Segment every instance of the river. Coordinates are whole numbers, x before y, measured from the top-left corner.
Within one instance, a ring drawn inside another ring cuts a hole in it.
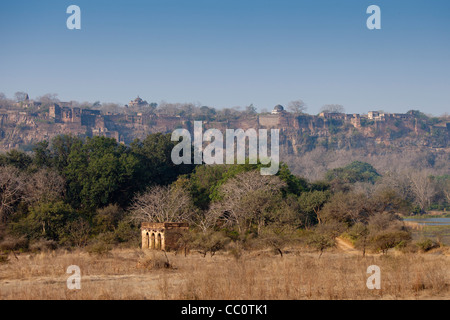
[[[418,219],[410,218],[405,218],[404,221],[406,221],[416,223],[420,225],[427,226],[450,226],[450,218],[416,218]]]

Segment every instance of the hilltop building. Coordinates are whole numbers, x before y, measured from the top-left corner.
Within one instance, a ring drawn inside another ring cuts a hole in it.
[[[275,106],[271,113],[271,114],[275,115],[280,114],[282,114],[286,112],[283,106],[282,105],[279,105]]]
[[[368,118],[369,120],[380,121],[386,121],[390,119],[409,119],[413,118],[413,115],[409,113],[405,114],[395,113],[387,113],[376,111],[369,111],[368,114]]]
[[[24,100],[17,103],[16,102],[16,106],[28,109],[29,108],[40,108],[42,104],[41,102],[38,102],[30,99],[28,94],[27,93],[24,99]]]
[[[78,107],[72,107],[74,108],[66,107],[60,107],[59,104],[54,104],[49,107],[49,118],[52,119],[57,123],[75,123],[86,126],[95,127],[96,125],[96,117],[102,117],[100,110],[96,110],[82,109]]]
[[[145,107],[149,105],[150,104],[146,101],[145,101],[138,96],[137,98],[129,102],[127,106],[126,104],[126,107]]]

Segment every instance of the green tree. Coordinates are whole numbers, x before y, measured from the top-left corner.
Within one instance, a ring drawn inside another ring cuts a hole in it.
[[[285,189],[285,193],[290,194],[300,195],[303,192],[308,189],[308,183],[306,179],[298,177],[292,174],[287,165],[281,162],[280,167],[280,168],[277,174],[281,180],[285,181],[287,185],[287,188]]]
[[[320,213],[323,207],[329,199],[331,195],[330,191],[314,191],[310,192],[306,192],[302,193],[298,199],[303,212],[305,212],[306,216],[310,218],[310,223],[316,223],[314,222],[322,223],[322,219]]]
[[[38,168],[48,167],[51,166],[51,152],[49,148],[49,144],[48,141],[44,140],[36,144],[33,149],[33,164]]]
[[[374,183],[380,176],[373,166],[367,163],[358,161],[355,161],[343,168],[338,168],[330,170],[326,173],[326,179],[329,181],[337,181],[341,183],[369,182]]]
[[[71,204],[75,207],[81,207],[88,210],[94,210],[112,203],[117,203],[123,205],[129,202],[131,196],[136,189],[136,185],[135,181],[139,160],[124,146],[118,143],[113,139],[102,137],[96,137],[92,138],[88,138],[84,144],[80,142],[73,145],[70,153],[68,157],[68,164],[64,171],[65,176],[68,184],[68,197]]]
[[[167,185],[175,181],[179,175],[190,173],[196,167],[192,165],[174,165],[171,159],[171,153],[173,148],[176,144],[176,142],[171,141],[171,134],[164,134],[159,133],[148,135],[143,141],[137,140],[133,141],[131,145],[131,153],[137,157],[139,164],[134,182],[141,191],[152,184]]]
[[[13,149],[12,150],[3,155],[0,155],[0,166],[13,166],[21,170],[25,170],[29,167],[33,160],[30,156],[23,152]]]
[[[40,203],[34,206],[30,207],[28,215],[17,222],[12,223],[11,225],[13,232],[22,235],[27,235],[29,239],[47,238],[46,239],[58,241],[60,236],[64,234],[64,227],[67,222],[74,219],[76,217],[76,213],[71,206],[60,201],[52,203]]]
[[[70,135],[57,135],[51,142],[50,151],[51,149],[51,157],[53,165],[60,173],[63,173],[64,169],[68,166],[69,162],[69,156],[72,150],[72,147],[76,145],[79,147],[82,142],[80,138]]]

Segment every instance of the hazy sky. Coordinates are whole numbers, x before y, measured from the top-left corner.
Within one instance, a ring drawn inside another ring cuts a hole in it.
[[[364,113],[373,109],[400,112],[416,109],[437,115],[450,111],[450,1],[436,0],[419,1],[393,0],[194,0],[101,0],[62,0],[44,1],[0,0],[0,91],[12,98],[16,91],[27,91],[32,98],[47,93],[58,93],[61,100],[95,101],[125,103],[138,95],[150,102],[193,102],[220,108],[253,104],[259,109],[272,109],[275,104],[287,104],[290,100],[303,99],[307,104],[309,114],[317,113],[323,104],[343,104],[348,113]],[[366,9],[371,3],[381,7],[381,30],[368,30]],[[66,9],[73,3],[81,8],[81,30],[68,30]]]

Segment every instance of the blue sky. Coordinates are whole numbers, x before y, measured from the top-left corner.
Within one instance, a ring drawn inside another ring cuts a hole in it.
[[[342,104],[348,113],[364,113],[372,109],[399,112],[417,109],[437,115],[450,111],[450,1],[362,0],[188,0],[110,0],[61,0],[45,1],[1,0],[0,5],[0,91],[11,97],[18,91],[27,91],[32,98],[47,93],[58,93],[61,100],[95,101],[125,103],[138,95],[150,102],[191,102],[221,108],[253,104],[260,110],[301,98],[308,104],[308,113],[315,114],[324,104]],[[81,8],[82,30],[68,30],[66,8],[73,3]],[[366,9],[373,3],[381,8],[382,30],[368,30]]]

